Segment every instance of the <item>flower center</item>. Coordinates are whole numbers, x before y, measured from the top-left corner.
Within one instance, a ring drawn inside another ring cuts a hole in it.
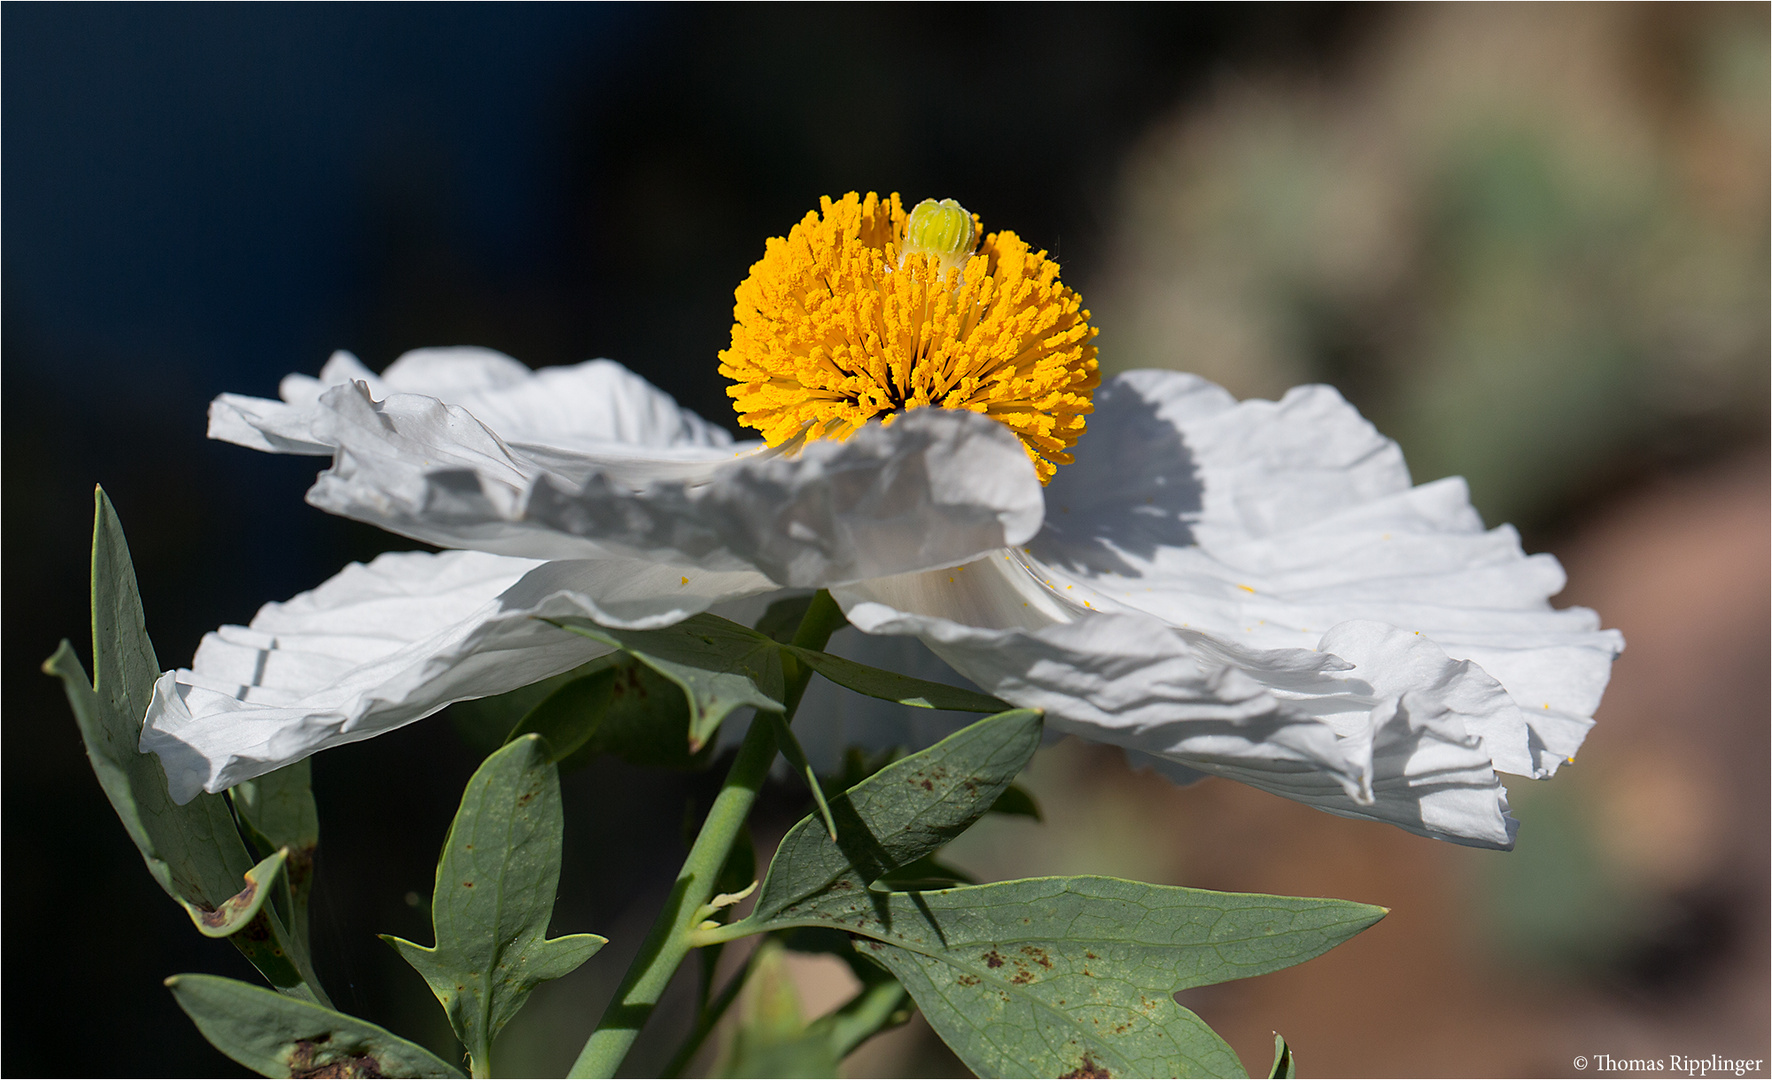
[[[728,390],[743,425],[757,429],[770,446],[801,438],[845,438],[877,415],[887,424],[902,410],[932,406],[981,412],[1006,424],[1021,438],[1043,484],[1072,457],[1066,452],[1083,432],[1099,376],[1090,318],[1076,293],[1058,281],[1059,266],[1006,230],[978,238],[977,218],[953,200],[925,200],[907,215],[897,197],[849,194],[836,202],[827,197],[783,238],[769,238],[764,256],[737,289],[731,348],[721,351],[719,372],[736,382]]]

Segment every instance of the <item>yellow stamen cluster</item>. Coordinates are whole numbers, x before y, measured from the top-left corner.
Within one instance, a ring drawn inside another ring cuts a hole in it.
[[[802,438],[845,438],[877,415],[887,424],[902,410],[930,406],[965,409],[999,419],[1021,438],[1043,484],[1072,457],[1066,452],[1083,432],[1099,376],[1090,318],[1076,293],[1058,281],[1059,266],[1008,231],[989,234],[972,254],[977,218],[968,233],[950,220],[964,210],[951,200],[925,203],[908,216],[897,197],[849,194],[836,202],[827,197],[783,238],[770,238],[763,258],[737,288],[732,345],[718,355],[742,425],[757,429],[771,446]],[[940,250],[957,241],[965,250]]]

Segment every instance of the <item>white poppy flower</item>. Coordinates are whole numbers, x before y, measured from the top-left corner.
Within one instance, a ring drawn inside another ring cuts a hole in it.
[[[1465,843],[1508,847],[1514,828],[1496,770],[1546,777],[1579,746],[1622,640],[1587,611],[1549,608],[1563,578],[1554,558],[1524,556],[1511,529],[1484,530],[1457,479],[1412,487],[1399,451],[1327,387],[1299,388],[1280,402],[1242,402],[1190,375],[1139,371],[1107,382],[1080,441],[1096,376],[1086,317],[1049,262],[1006,233],[944,251],[896,253],[906,216],[897,202],[848,198],[775,241],[740,290],[739,324],[723,361],[743,420],[783,447],[739,446],[618,365],[605,361],[535,372],[486,350],[429,350],[400,358],[379,380],[342,353],[316,379],[286,378],[280,403],[225,395],[211,409],[211,436],[266,450],[334,455],[308,499],[318,506],[461,552],[386,556],[207,639],[191,669],[161,677],[142,747],[162,753],[177,796],[219,789],[336,743],[364,738],[464,699],[498,693],[573,667],[602,650],[530,617],[581,613],[613,626],[658,626],[780,588],[828,586],[860,631],[917,637],[959,672],[1006,701],[1045,709],[1052,729],[1112,743],[1180,780],[1217,773],[1323,808]]]
[[[1204,773],[1228,776],[1335,813],[1392,822],[1414,832],[1485,846],[1509,847],[1514,829],[1496,770],[1541,778],[1575,755],[1623,641],[1586,609],[1553,610],[1547,602],[1565,580],[1553,557],[1524,555],[1511,527],[1484,531],[1459,479],[1412,487],[1400,452],[1328,387],[1299,387],[1279,402],[1238,401],[1192,375],[1144,370],[1112,379],[1098,392],[1088,434],[1048,488],[1046,526],[1031,543],[946,570],[888,577],[832,589],[854,626],[874,634],[914,634],[958,671],[1004,700],[1046,709],[1051,728],[1123,746],[1137,759],[1183,781]]]

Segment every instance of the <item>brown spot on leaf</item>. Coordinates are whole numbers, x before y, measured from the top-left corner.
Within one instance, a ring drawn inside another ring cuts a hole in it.
[[[921,781],[920,785],[925,792],[933,792],[933,782],[927,778]]]
[[[977,976],[969,975],[960,975],[957,980],[959,985],[969,987],[977,985],[981,981]]]
[[[1052,963],[1046,950],[1032,945],[1021,946],[1020,952],[1029,957],[1044,968],[1051,969]]]
[[[993,969],[1001,967],[1004,962],[1003,958],[994,948],[982,957],[987,966]]]
[[[219,908],[208,910],[199,909],[199,918],[205,926],[214,929],[222,927],[250,906],[259,888],[259,884],[249,878],[245,888],[222,903]]]
[[[1023,985],[1032,981],[1033,977],[1032,972],[1024,968],[1011,978],[1011,983],[1017,985]]]
[[[1078,1080],[1078,1078],[1111,1078],[1112,1074],[1105,1068],[1095,1062],[1090,1054],[1086,1052],[1083,1056],[1079,1067],[1074,1070],[1060,1074],[1061,1080]]]
[[[297,1078],[381,1078],[385,1076],[377,1059],[367,1054],[351,1054],[347,1048],[341,1053],[325,1054],[326,1045],[330,1040],[330,1035],[320,1035],[313,1039],[297,1040],[288,1053],[288,1063],[290,1075]]]
[[[1092,960],[1100,958],[1097,955],[1090,951],[1086,950],[1085,955],[1086,958]]]
[[[464,881],[461,885],[465,888],[473,888],[475,883],[471,881]]]
[[[387,1075],[379,1069],[379,1061],[368,1055],[356,1055],[347,1057],[307,1070],[292,1070],[290,1075],[295,1078],[375,1078],[381,1078]]]

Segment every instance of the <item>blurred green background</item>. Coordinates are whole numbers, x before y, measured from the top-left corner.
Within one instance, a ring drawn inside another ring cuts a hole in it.
[[[301,504],[316,465],[204,442],[203,409],[216,392],[273,393],[277,378],[349,347],[376,368],[420,344],[488,344],[538,366],[611,355],[717,422],[733,424],[714,365],[746,267],[822,195],[859,189],[951,198],[1052,251],[1095,314],[1104,366],[1192,369],[1247,397],[1327,380],[1402,444],[1418,481],[1462,473],[1488,522],[1511,521],[1570,570],[1563,602],[1593,605],[1630,643],[1581,759],[1550,783],[1510,785],[1522,839],[1514,854],[1478,853],[1328,816],[1219,780],[1177,790],[1101,748],[1064,742],[1041,752],[1030,778],[1047,821],[992,820],[955,847],[953,860],[985,876],[1095,872],[1207,887],[1343,896],[1394,908],[1381,926],[1311,965],[1184,997],[1259,1068],[1277,1027],[1311,1075],[1575,1075],[1574,1055],[1768,1057],[1768,7],[1602,5],[1188,7],[19,7],[0,8],[0,115],[7,143],[0,417],[4,422],[6,1001],[0,1067],[9,1073],[210,1075],[232,1070],[178,1014],[158,980],[183,969],[251,976],[227,945],[201,940],[151,883],[92,780],[59,690],[35,669],[63,635],[83,642],[91,484],[105,483],[130,534],[163,667],[186,663],[200,635],[400,541]],[[317,758],[323,830],[316,929],[322,975],[343,1007],[451,1052],[440,1010],[374,933],[421,936],[434,855],[477,753],[439,720]],[[709,798],[710,782],[605,762],[567,780],[568,850],[556,930],[603,932],[613,945],[585,970],[541,990],[508,1036],[507,1068],[559,1072],[587,1033],[679,862],[684,809]],[[942,1075],[958,1064],[916,1023],[873,1043],[849,1063],[855,1075]],[[785,966],[809,1015],[842,995],[842,972],[792,956]],[[789,785],[768,798],[757,836],[765,844],[804,809]],[[671,1047],[658,1041],[633,1066],[655,1069]]]

